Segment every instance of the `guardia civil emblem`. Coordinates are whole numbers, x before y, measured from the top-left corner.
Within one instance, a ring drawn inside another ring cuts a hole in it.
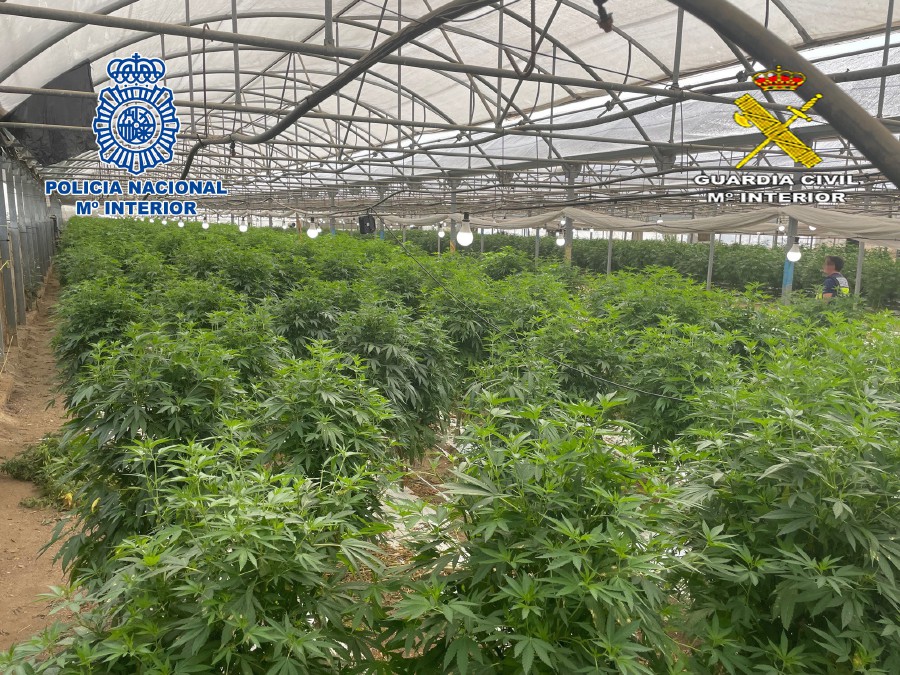
[[[824,95],[817,94],[799,109],[792,106],[786,107],[794,114],[783,122],[766,109],[751,95],[746,94],[734,101],[740,110],[734,113],[734,118],[737,123],[746,128],[755,128],[765,136],[765,140],[735,166],[739,170],[769,145],[773,143],[779,147],[796,162],[802,164],[807,168],[812,168],[823,161],[819,155],[788,128],[801,118],[807,121],[813,121],[808,112]],[[806,82],[806,77],[802,73],[782,70],[780,65],[775,69],[754,74],[754,82],[763,92],[782,91],[795,91]]]
[[[104,88],[100,93],[93,129],[97,140],[101,161],[121,168],[134,175],[139,175],[160,164],[167,164],[173,160],[173,149],[180,126],[173,100],[173,90],[156,84],[165,74],[165,63],[160,59],[143,58],[136,52],[131,58],[110,60],[106,71],[117,86]]]

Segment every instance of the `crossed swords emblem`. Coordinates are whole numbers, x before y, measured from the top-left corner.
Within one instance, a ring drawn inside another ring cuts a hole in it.
[[[734,119],[741,126],[747,128],[755,127],[766,136],[766,140],[758,146],[735,167],[739,170],[770,144],[774,143],[796,162],[803,164],[807,168],[811,168],[823,161],[818,155],[789,129],[790,125],[801,118],[811,122],[811,118],[807,113],[823,96],[819,93],[798,109],[788,105],[788,109],[794,114],[787,121],[781,122],[748,93],[734,101],[741,110],[734,113]]]

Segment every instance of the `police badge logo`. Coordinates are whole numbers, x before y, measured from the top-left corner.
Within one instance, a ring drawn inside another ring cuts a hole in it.
[[[101,161],[121,168],[134,175],[140,175],[157,165],[171,162],[180,122],[177,117],[171,88],[155,85],[165,74],[165,63],[159,59],[143,58],[136,52],[131,58],[113,59],[107,66],[107,72],[117,86],[102,89],[93,125]]]

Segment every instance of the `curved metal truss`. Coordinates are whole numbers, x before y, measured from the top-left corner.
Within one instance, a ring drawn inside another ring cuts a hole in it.
[[[201,149],[190,176],[222,179],[231,197],[208,205],[215,210],[289,208],[351,214],[386,199],[392,212],[422,213],[446,211],[451,200],[460,209],[503,215],[568,204],[605,209],[620,216],[657,218],[659,214],[705,215],[735,206],[708,203],[693,177],[729,171],[762,138],[733,124],[734,99],[756,87],[748,80],[760,65],[735,45],[666,0],[606,0],[617,22],[611,34],[600,30],[591,0],[503,0],[481,7],[410,42],[333,95],[275,139],[262,145],[210,146]],[[54,8],[68,3],[24,0],[0,4],[0,19],[11,42],[0,58],[0,114],[78,62],[90,62],[96,91],[104,86],[106,60],[136,52],[165,59],[182,124],[175,162],[150,174],[154,178],[177,178],[195,141],[238,131],[256,135],[283,119],[301,99],[319,90],[372,49],[439,6],[429,0],[326,0],[318,2],[263,0],[83,0],[80,12]],[[892,131],[900,129],[900,49],[894,48],[893,0],[806,2],[798,0],[730,0],[813,61]],[[897,187],[812,110],[812,121],[792,128],[823,160],[816,171],[853,176],[848,206],[883,214],[893,212]],[[43,176],[85,179],[114,177],[91,152],[39,170]],[[798,171],[784,154],[775,149],[761,153],[746,171],[787,174]],[[766,93],[757,100],[783,123],[790,98]],[[94,92],[59,92],[63,95],[94,97]]]

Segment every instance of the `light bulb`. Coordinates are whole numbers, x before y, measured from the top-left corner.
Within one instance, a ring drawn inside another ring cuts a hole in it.
[[[815,226],[811,225],[809,225],[809,230],[812,231],[816,231],[817,228]]]
[[[163,225],[167,225],[168,222],[167,219],[163,219],[162,222]]]
[[[784,232],[785,230],[785,226],[783,225],[779,225],[778,227],[778,231],[780,232]]]
[[[209,223],[205,220],[204,220],[201,225],[202,229],[207,230],[205,229],[209,229]]]
[[[560,225],[561,227],[565,227],[566,225],[566,217],[562,217],[560,221]]]
[[[794,243],[787,253],[787,260],[792,262],[796,262],[800,260],[802,256],[802,253],[799,244]]]
[[[443,238],[445,237],[445,232],[443,228],[443,227],[440,228],[438,232],[438,237]]]
[[[457,243],[461,246],[466,247],[472,244],[474,240],[474,236],[471,230],[469,222],[463,222],[461,229],[457,234]]]
[[[659,225],[663,224],[664,222],[664,221],[661,217],[655,222]]]
[[[179,220],[176,225],[180,228],[184,228],[185,226],[185,224],[183,220]]]
[[[309,238],[314,239],[318,236],[319,232],[318,228],[313,224],[307,229],[307,234]]]
[[[564,234],[560,231],[557,235],[556,242],[557,246],[561,246],[560,247],[564,246],[566,242]]]
[[[247,232],[248,229],[248,225],[245,223],[241,223],[239,226],[239,231],[242,232]]]

